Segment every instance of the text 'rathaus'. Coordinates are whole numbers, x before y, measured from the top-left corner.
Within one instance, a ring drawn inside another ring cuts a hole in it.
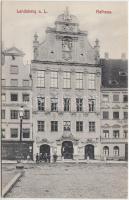
[[[119,59],[109,59],[107,52],[104,59],[100,58],[99,51],[100,48],[98,39],[95,40],[94,47],[88,42],[88,31],[80,31],[77,17],[69,13],[68,8],[64,13],[58,16],[56,20],[53,28],[48,27],[46,30],[46,37],[45,41],[39,42],[38,33],[34,34],[33,49],[34,55],[30,65],[24,65],[23,62],[24,53],[15,47],[3,50],[2,55],[2,147],[2,159],[16,159],[20,148],[21,148],[23,159],[35,159],[36,154],[47,154],[52,158],[53,154],[57,154],[58,160],[67,159],[81,160],[86,159],[95,159],[102,160],[106,157],[108,159],[127,160],[128,148],[127,140],[128,136],[127,122],[128,114],[127,73],[127,60],[124,55]],[[20,122],[19,111],[22,106],[24,111],[22,121],[22,131],[20,131]]]

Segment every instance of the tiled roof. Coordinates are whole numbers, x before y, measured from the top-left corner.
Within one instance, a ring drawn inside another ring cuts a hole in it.
[[[127,60],[117,59],[101,59],[100,62],[102,70],[102,87],[107,88],[127,88],[128,84],[128,62]]]

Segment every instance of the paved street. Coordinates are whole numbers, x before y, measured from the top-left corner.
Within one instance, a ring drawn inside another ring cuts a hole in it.
[[[90,164],[80,163],[82,164],[68,163],[47,164],[41,163],[43,164],[36,165],[32,168],[33,167],[28,168],[26,167],[24,176],[20,180],[6,197],[11,198],[18,198],[22,197],[30,198],[34,197],[41,198],[127,198],[127,174],[128,176],[127,169],[127,164],[105,164],[98,163]]]

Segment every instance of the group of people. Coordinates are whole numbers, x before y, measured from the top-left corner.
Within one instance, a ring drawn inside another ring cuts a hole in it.
[[[45,154],[41,153],[39,155],[37,152],[36,157],[36,163],[38,163],[44,161],[46,163],[50,163],[51,159],[51,158],[50,154],[46,153]],[[53,162],[56,162],[58,157],[55,153],[53,156]]]

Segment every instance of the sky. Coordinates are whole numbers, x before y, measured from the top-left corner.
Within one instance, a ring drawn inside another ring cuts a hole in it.
[[[126,58],[128,54],[127,50],[128,46],[128,7],[127,2],[103,2],[69,1],[50,1],[18,1],[8,1],[4,0],[2,4],[2,39],[4,48],[9,48],[13,46],[17,47],[21,50],[26,54],[24,60],[26,62],[30,62],[33,58],[33,36],[37,31],[39,38],[39,42],[43,42],[45,39],[45,31],[47,27],[54,27],[54,23],[58,15],[62,14],[65,10],[66,6],[70,7],[69,8],[70,14],[74,15],[78,18],[80,26],[79,25],[80,30],[88,31],[88,39],[93,47],[94,45],[94,41],[98,38],[100,42],[100,53],[101,57],[104,57],[104,53],[108,52],[110,58],[120,58],[122,53],[126,53]],[[19,13],[18,12],[23,9],[36,10],[37,13]],[[111,11],[111,14],[100,14],[96,13],[96,9],[97,10]],[[41,9],[42,13],[37,12]]]

